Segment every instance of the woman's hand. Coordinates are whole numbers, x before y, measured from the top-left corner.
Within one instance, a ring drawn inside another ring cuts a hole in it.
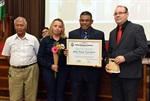
[[[58,66],[53,64],[51,67],[52,70],[56,72],[58,72]]]

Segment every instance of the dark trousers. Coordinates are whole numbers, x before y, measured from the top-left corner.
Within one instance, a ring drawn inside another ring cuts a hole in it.
[[[137,101],[138,95],[138,87],[140,79],[138,78],[132,78],[134,79],[126,78],[120,78],[117,76],[113,76],[115,77],[111,77],[111,81],[112,93],[112,101]]]
[[[60,69],[59,67],[59,72],[57,74],[56,79],[54,76],[54,72],[50,69],[44,69],[43,75],[46,87],[47,93],[47,101],[64,101],[64,94],[67,83],[68,77],[68,73],[69,73],[68,69]],[[66,68],[68,67],[63,67]]]
[[[97,98],[98,88],[99,81],[97,79],[96,81],[90,80],[85,80],[84,78],[81,80],[73,80],[72,78],[71,83],[72,98],[71,101],[83,101],[82,98],[82,93],[84,92],[86,95],[86,101],[96,101]]]
[[[71,69],[70,73],[71,77],[70,75],[71,83],[71,88],[72,94],[71,101],[83,101],[82,98],[83,91],[85,93],[86,97],[86,101],[95,101],[97,100],[97,96],[99,88],[100,71],[101,70],[99,67],[99,69],[88,66],[72,66]]]

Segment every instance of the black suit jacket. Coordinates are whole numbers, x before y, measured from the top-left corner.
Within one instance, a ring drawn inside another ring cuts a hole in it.
[[[99,77],[100,69],[88,66],[72,66],[71,69],[71,74],[74,79],[83,79],[82,77],[83,77],[83,74],[85,78],[84,79],[88,80],[97,80]],[[105,58],[106,53],[105,44],[104,33],[101,31],[97,30],[93,28],[91,28],[90,33],[88,33],[89,35],[88,40],[102,40],[102,57]],[[74,30],[70,32],[69,33],[69,39],[82,39],[81,34],[81,28]]]
[[[138,78],[142,76],[142,66],[141,59],[142,55],[144,55],[148,50],[147,42],[143,27],[140,25],[129,22],[128,23],[124,31],[121,39],[119,44],[117,46],[116,44],[116,40],[117,28],[116,28],[110,32],[109,45],[108,53],[108,57],[115,58],[117,56],[122,55],[124,56],[126,61],[125,62],[120,64],[121,73],[117,75],[122,78]]]

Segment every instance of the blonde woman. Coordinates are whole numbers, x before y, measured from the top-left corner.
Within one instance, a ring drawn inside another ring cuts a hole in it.
[[[68,77],[69,70],[68,69],[66,65],[66,57],[63,53],[64,50],[66,46],[66,37],[64,32],[65,30],[64,24],[62,20],[58,18],[56,20],[55,18],[50,26],[49,31],[50,36],[47,36],[41,41],[38,56],[38,62],[42,65],[44,72],[43,70],[43,75],[47,92],[47,101],[64,101],[64,93]],[[54,61],[53,56],[54,52],[59,57],[58,62],[58,64],[55,64]],[[61,46],[58,48],[62,48],[60,50],[55,47],[56,46]],[[54,50],[52,49],[55,48]]]

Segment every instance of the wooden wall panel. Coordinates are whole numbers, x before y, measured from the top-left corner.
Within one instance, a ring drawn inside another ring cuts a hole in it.
[[[19,16],[25,17],[27,21],[28,25],[27,32],[32,34],[38,38],[41,37],[41,30],[44,26],[45,7],[45,0],[5,0],[6,8],[6,12],[12,16],[13,16],[14,19]],[[14,28],[12,26],[13,33],[12,34],[16,33],[15,32]]]

